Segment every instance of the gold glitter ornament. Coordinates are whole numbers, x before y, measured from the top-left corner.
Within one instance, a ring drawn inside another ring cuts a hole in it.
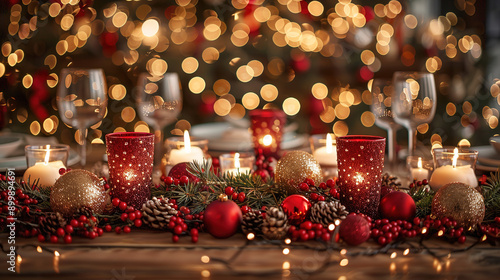
[[[277,163],[275,171],[275,181],[279,187],[286,191],[289,194],[299,193],[298,185],[306,179],[312,179],[315,183],[317,185],[323,181],[323,174],[320,166],[311,154],[304,151],[288,151]]]
[[[446,217],[454,219],[457,223],[457,225],[465,228],[474,227],[482,222],[485,215],[485,206],[483,196],[474,188],[464,183],[454,182],[445,185],[439,189],[433,199],[432,206],[432,214],[436,216],[439,219]]]
[[[88,171],[80,169],[75,170],[71,170],[60,177],[55,183],[51,191],[50,200],[52,211],[59,212],[65,216],[70,216],[78,209],[83,206],[89,207],[95,213],[102,214],[109,200],[109,196],[102,185],[98,177],[94,174]]]

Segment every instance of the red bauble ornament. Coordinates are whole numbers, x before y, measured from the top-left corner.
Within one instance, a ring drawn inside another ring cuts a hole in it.
[[[412,197],[406,193],[398,191],[395,191],[388,194],[382,198],[379,206],[381,216],[390,220],[405,220],[409,221],[413,219],[415,215],[416,211],[416,206],[414,201]]]
[[[355,246],[360,244],[368,240],[371,234],[369,222],[364,218],[359,215],[349,214],[341,223],[339,227],[339,235],[347,244]]]
[[[292,224],[297,225],[301,223],[306,219],[310,212],[311,204],[307,198],[302,195],[295,194],[289,196],[285,198],[281,205],[284,211],[288,218],[288,221]]]
[[[227,238],[235,234],[239,230],[242,219],[242,213],[239,206],[235,202],[228,200],[226,195],[220,195],[219,200],[214,201],[207,206],[204,213],[204,220],[205,229],[213,236],[217,238]]]
[[[188,162],[182,162],[173,166],[170,170],[168,174],[168,176],[172,177],[174,179],[179,179],[183,176],[187,176],[190,182],[198,182],[198,178],[192,174],[187,171],[188,166]]]

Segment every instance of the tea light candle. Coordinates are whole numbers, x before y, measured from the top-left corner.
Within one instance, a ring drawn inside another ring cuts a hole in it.
[[[411,173],[412,179],[414,179],[418,181],[421,181],[425,179],[428,179],[429,174],[429,170],[423,168],[422,163],[422,159],[420,156],[418,159],[417,168],[411,168]]]
[[[320,147],[314,150],[313,155],[314,157],[320,165],[337,166],[337,153],[335,148],[334,150],[333,142],[331,134],[327,134],[326,139],[326,144],[324,147]]]
[[[446,165],[436,168],[431,177],[429,183],[432,189],[435,191],[439,190],[441,187],[449,183],[455,182],[459,182],[464,183],[474,188],[478,186],[478,181],[474,173],[474,171],[471,165],[457,166],[458,153],[458,149],[455,147],[452,165]]]
[[[66,167],[61,160],[49,162],[50,154],[50,145],[46,146],[47,151],[43,162],[37,162],[26,170],[23,177],[23,180],[32,184],[38,181],[36,186],[46,187],[50,187],[54,185],[57,179],[61,176],[59,170]]]
[[[253,170],[249,167],[241,167],[240,162],[240,155],[239,153],[235,153],[234,160],[234,168],[231,168],[225,169],[225,173],[227,173],[233,176],[235,176],[241,174],[246,174],[251,172]]]
[[[169,157],[169,164],[172,166],[182,162],[190,162],[195,161],[202,162],[204,158],[204,154],[201,148],[195,146],[191,146],[191,143],[188,131],[186,130],[184,133],[184,146],[179,149],[171,149]]]

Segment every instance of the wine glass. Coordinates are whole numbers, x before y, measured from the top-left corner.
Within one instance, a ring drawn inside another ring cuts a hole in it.
[[[421,124],[431,122],[435,114],[437,101],[434,75],[430,73],[410,72],[396,72],[393,76],[393,85],[394,89],[392,101],[394,116],[394,120],[407,128],[409,133],[408,148],[408,155],[413,155],[415,151],[416,146],[417,126]]]
[[[168,125],[174,122],[181,111],[182,107],[182,91],[179,77],[177,73],[166,73],[160,76],[152,75],[148,73],[142,73],[139,77],[136,92],[136,100],[138,109],[138,113],[141,119],[154,128],[155,132],[155,167],[159,164],[163,155],[163,129]]]
[[[372,94],[372,103],[370,108],[375,117],[375,124],[379,127],[387,130],[388,136],[388,155],[389,163],[393,164],[397,162],[397,157],[395,152],[396,132],[401,126],[393,120],[392,102],[393,88],[391,80],[377,78],[372,80],[368,85],[368,88]]]
[[[105,114],[107,105],[107,99],[105,75],[102,69],[90,69],[66,68],[61,71],[60,80],[57,93],[57,102],[60,116],[64,123],[70,126],[78,128],[79,137],[78,141],[79,145],[80,162],[83,167],[86,163],[86,142],[87,128],[96,123],[102,120]]]

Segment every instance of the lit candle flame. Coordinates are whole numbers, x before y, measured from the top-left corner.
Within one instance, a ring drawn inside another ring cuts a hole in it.
[[[452,164],[453,168],[456,168],[458,157],[458,150],[456,147],[454,150],[453,160],[452,158]]]
[[[234,167],[238,169],[240,168],[240,155],[239,153],[235,153],[235,158],[234,156],[235,162]]]
[[[184,132],[184,147],[187,153],[191,152],[191,145],[190,140],[189,133],[186,129]]]
[[[326,137],[326,152],[328,153],[332,153],[333,151],[333,144],[332,137],[330,133],[328,133]]]
[[[47,165],[49,161],[50,155],[50,145],[46,145],[46,150],[47,150],[44,161],[44,164]]]
[[[422,169],[422,160],[420,156],[418,159],[418,164],[417,162],[418,169]]]
[[[263,145],[265,146],[269,146],[271,145],[273,140],[271,135],[268,134],[264,136],[262,140],[263,141]]]

